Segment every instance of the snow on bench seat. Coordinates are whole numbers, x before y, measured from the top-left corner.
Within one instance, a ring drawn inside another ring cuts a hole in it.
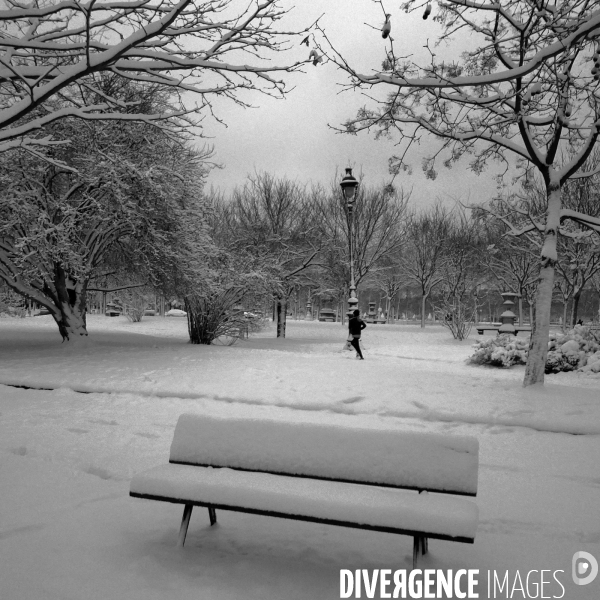
[[[178,420],[170,452],[170,463],[219,466],[274,473],[294,474],[305,476],[466,495],[476,495],[478,474],[478,440],[474,437],[410,432],[393,429],[369,429],[357,426],[323,424],[242,418],[225,418],[194,414],[182,414]]]
[[[372,486],[242,471],[225,468],[210,468],[173,464],[165,464],[135,476],[131,483],[131,496],[174,502],[211,505],[217,508],[242,507],[248,511],[267,512],[309,517],[315,520],[360,524],[375,529],[401,533],[423,532],[432,537],[468,542],[474,540],[478,518],[478,509],[475,503],[466,499]]]

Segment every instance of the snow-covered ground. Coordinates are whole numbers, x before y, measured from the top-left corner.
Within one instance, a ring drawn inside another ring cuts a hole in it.
[[[530,570],[565,571],[558,574],[568,600],[600,598],[600,576],[588,586],[576,586],[571,579],[571,560],[575,551],[588,551],[600,561],[600,378],[578,373],[550,375],[544,388],[522,389],[523,367],[504,370],[464,364],[475,338],[458,343],[443,328],[408,325],[370,325],[363,335],[366,361],[357,361],[342,347],[346,336],[340,324],[289,321],[286,340],[276,340],[273,327],[234,346],[193,346],[187,343],[186,319],[147,317],[140,323],[90,314],[90,340],[82,346],[63,345],[51,317],[0,320],[0,599],[5,600],[303,599],[308,600],[339,598],[340,569],[409,569],[412,561],[412,538],[227,512],[219,514],[219,525],[211,529],[205,509],[194,510],[185,549],[175,549],[181,506],[129,498],[129,481],[136,472],[167,462],[176,419],[186,411],[217,415],[264,416],[311,422],[357,423],[375,427],[395,425],[406,430],[473,435],[480,441],[479,506],[480,519],[475,545],[432,540],[422,567],[441,569],[480,569],[482,581],[489,569],[525,577]],[[546,585],[546,596],[561,596],[561,587]],[[533,585],[528,596],[517,590],[512,598],[533,596]]]

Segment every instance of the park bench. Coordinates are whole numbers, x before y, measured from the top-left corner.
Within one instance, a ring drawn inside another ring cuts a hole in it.
[[[479,335],[483,335],[484,331],[493,331],[497,332],[501,324],[493,324],[489,325],[484,325],[476,326],[477,331]],[[527,332],[531,332],[531,325],[515,325],[515,333],[522,331]]]
[[[478,440],[472,437],[410,432],[397,430],[246,418],[224,418],[195,414],[180,415],[176,426],[168,463],[138,474],[131,481],[130,496],[185,505],[177,545],[184,545],[193,506],[207,507],[211,525],[217,522],[216,510],[227,510],[413,536],[413,566],[417,565],[417,558],[428,551],[428,537],[473,544],[478,520],[478,506],[465,496],[475,496],[477,492],[478,464]]]

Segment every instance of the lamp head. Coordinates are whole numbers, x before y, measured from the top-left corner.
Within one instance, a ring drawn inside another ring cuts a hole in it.
[[[346,174],[340,183],[344,196],[348,203],[351,204],[354,199],[356,191],[360,183],[353,177],[351,168],[345,168]]]

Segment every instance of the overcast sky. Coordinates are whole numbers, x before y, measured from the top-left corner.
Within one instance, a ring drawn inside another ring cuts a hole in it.
[[[295,87],[284,100],[275,100],[258,93],[243,97],[258,108],[244,109],[229,102],[218,103],[214,106],[227,127],[207,118],[204,123],[204,131],[217,151],[215,158],[225,168],[213,170],[207,183],[228,193],[254,171],[268,171],[276,176],[327,185],[348,166],[355,167],[355,174],[362,172],[366,182],[375,185],[389,183],[388,158],[395,153],[394,143],[398,140],[374,139],[374,135],[366,132],[353,136],[335,133],[328,125],[338,125],[355,115],[356,109],[370,101],[357,92],[340,92],[339,82],[344,81],[344,75],[331,64],[321,64],[316,67],[308,62],[303,72],[287,76],[290,87]],[[297,2],[285,25],[301,28],[309,25],[323,14],[320,22],[332,42],[358,71],[367,73],[380,68],[386,52],[386,41],[368,25],[382,26],[384,19],[381,6],[371,0],[313,0],[304,2]],[[467,162],[455,166],[450,170],[439,165],[437,180],[427,180],[421,169],[421,158],[437,147],[434,139],[413,151],[409,158],[413,168],[413,175],[401,174],[394,182],[413,192],[413,202],[426,206],[437,197],[481,201],[496,193],[494,167],[480,176],[470,173]],[[383,3],[392,17],[392,35],[397,54],[424,56],[423,46],[427,41],[434,42],[440,30],[431,17],[424,22],[421,12],[408,15],[398,9],[400,1]],[[308,57],[310,49],[298,43],[289,54],[293,61]],[[475,39],[462,39],[460,44],[473,44]],[[445,47],[438,50],[450,56],[452,51]],[[385,94],[383,87],[377,94]]]

